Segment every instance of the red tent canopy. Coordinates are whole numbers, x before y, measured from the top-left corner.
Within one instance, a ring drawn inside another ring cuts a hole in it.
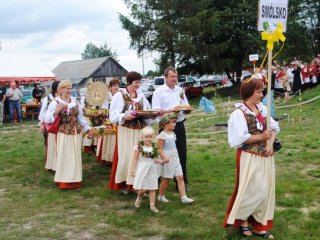
[[[56,80],[56,77],[54,76],[50,77],[0,77],[0,85],[10,85],[11,82],[15,82],[19,84],[19,85],[24,84],[28,84],[37,83],[41,82],[52,81]]]

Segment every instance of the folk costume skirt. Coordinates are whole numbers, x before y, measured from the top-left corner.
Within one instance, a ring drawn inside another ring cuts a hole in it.
[[[57,135],[57,160],[56,171],[54,181],[58,184],[59,188],[77,188],[81,187],[82,177],[82,158],[81,153],[82,133],[73,135],[69,135],[59,132]]]
[[[134,153],[134,148],[138,143],[140,135],[140,129],[133,129],[125,127],[118,126],[117,131],[116,143],[112,167],[112,171],[110,176],[109,187],[114,190],[117,190],[125,188],[132,190],[132,186],[134,182],[134,178],[131,175],[131,165]]]
[[[114,155],[116,140],[116,136],[115,134],[113,135],[108,135],[101,137],[98,138],[97,142],[97,146],[96,157],[99,162],[105,161],[112,164]]]
[[[46,163],[45,167],[46,169],[55,171],[56,170],[57,154],[57,148],[56,139],[57,135],[51,133],[47,133],[47,141],[46,158]]]
[[[226,217],[224,223],[224,227],[230,226],[239,227],[243,220],[248,220],[256,231],[266,231],[271,229],[274,212],[275,202],[275,172],[274,157],[265,157],[246,152],[239,149],[237,151],[237,159],[236,163],[237,167],[236,172],[237,170],[236,186],[229,203]]]

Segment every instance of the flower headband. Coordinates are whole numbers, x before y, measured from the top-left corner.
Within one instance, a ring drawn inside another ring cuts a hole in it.
[[[165,115],[161,118],[160,122],[160,126],[163,126],[171,120],[173,119],[177,119],[177,114],[175,113],[169,113]]]

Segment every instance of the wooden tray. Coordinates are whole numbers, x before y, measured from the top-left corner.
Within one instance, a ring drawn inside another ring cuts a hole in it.
[[[174,108],[174,112],[186,111],[190,111],[194,109],[190,106],[185,106],[179,107],[181,106],[177,106]],[[180,108],[177,108],[178,107]]]
[[[148,117],[155,117],[160,115],[161,114],[157,111],[151,110],[140,110],[142,111],[137,111],[137,116]]]

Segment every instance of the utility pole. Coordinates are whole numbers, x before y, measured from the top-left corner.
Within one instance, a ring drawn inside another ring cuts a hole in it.
[[[142,76],[144,76],[144,56],[143,49],[141,53],[142,63]]]

